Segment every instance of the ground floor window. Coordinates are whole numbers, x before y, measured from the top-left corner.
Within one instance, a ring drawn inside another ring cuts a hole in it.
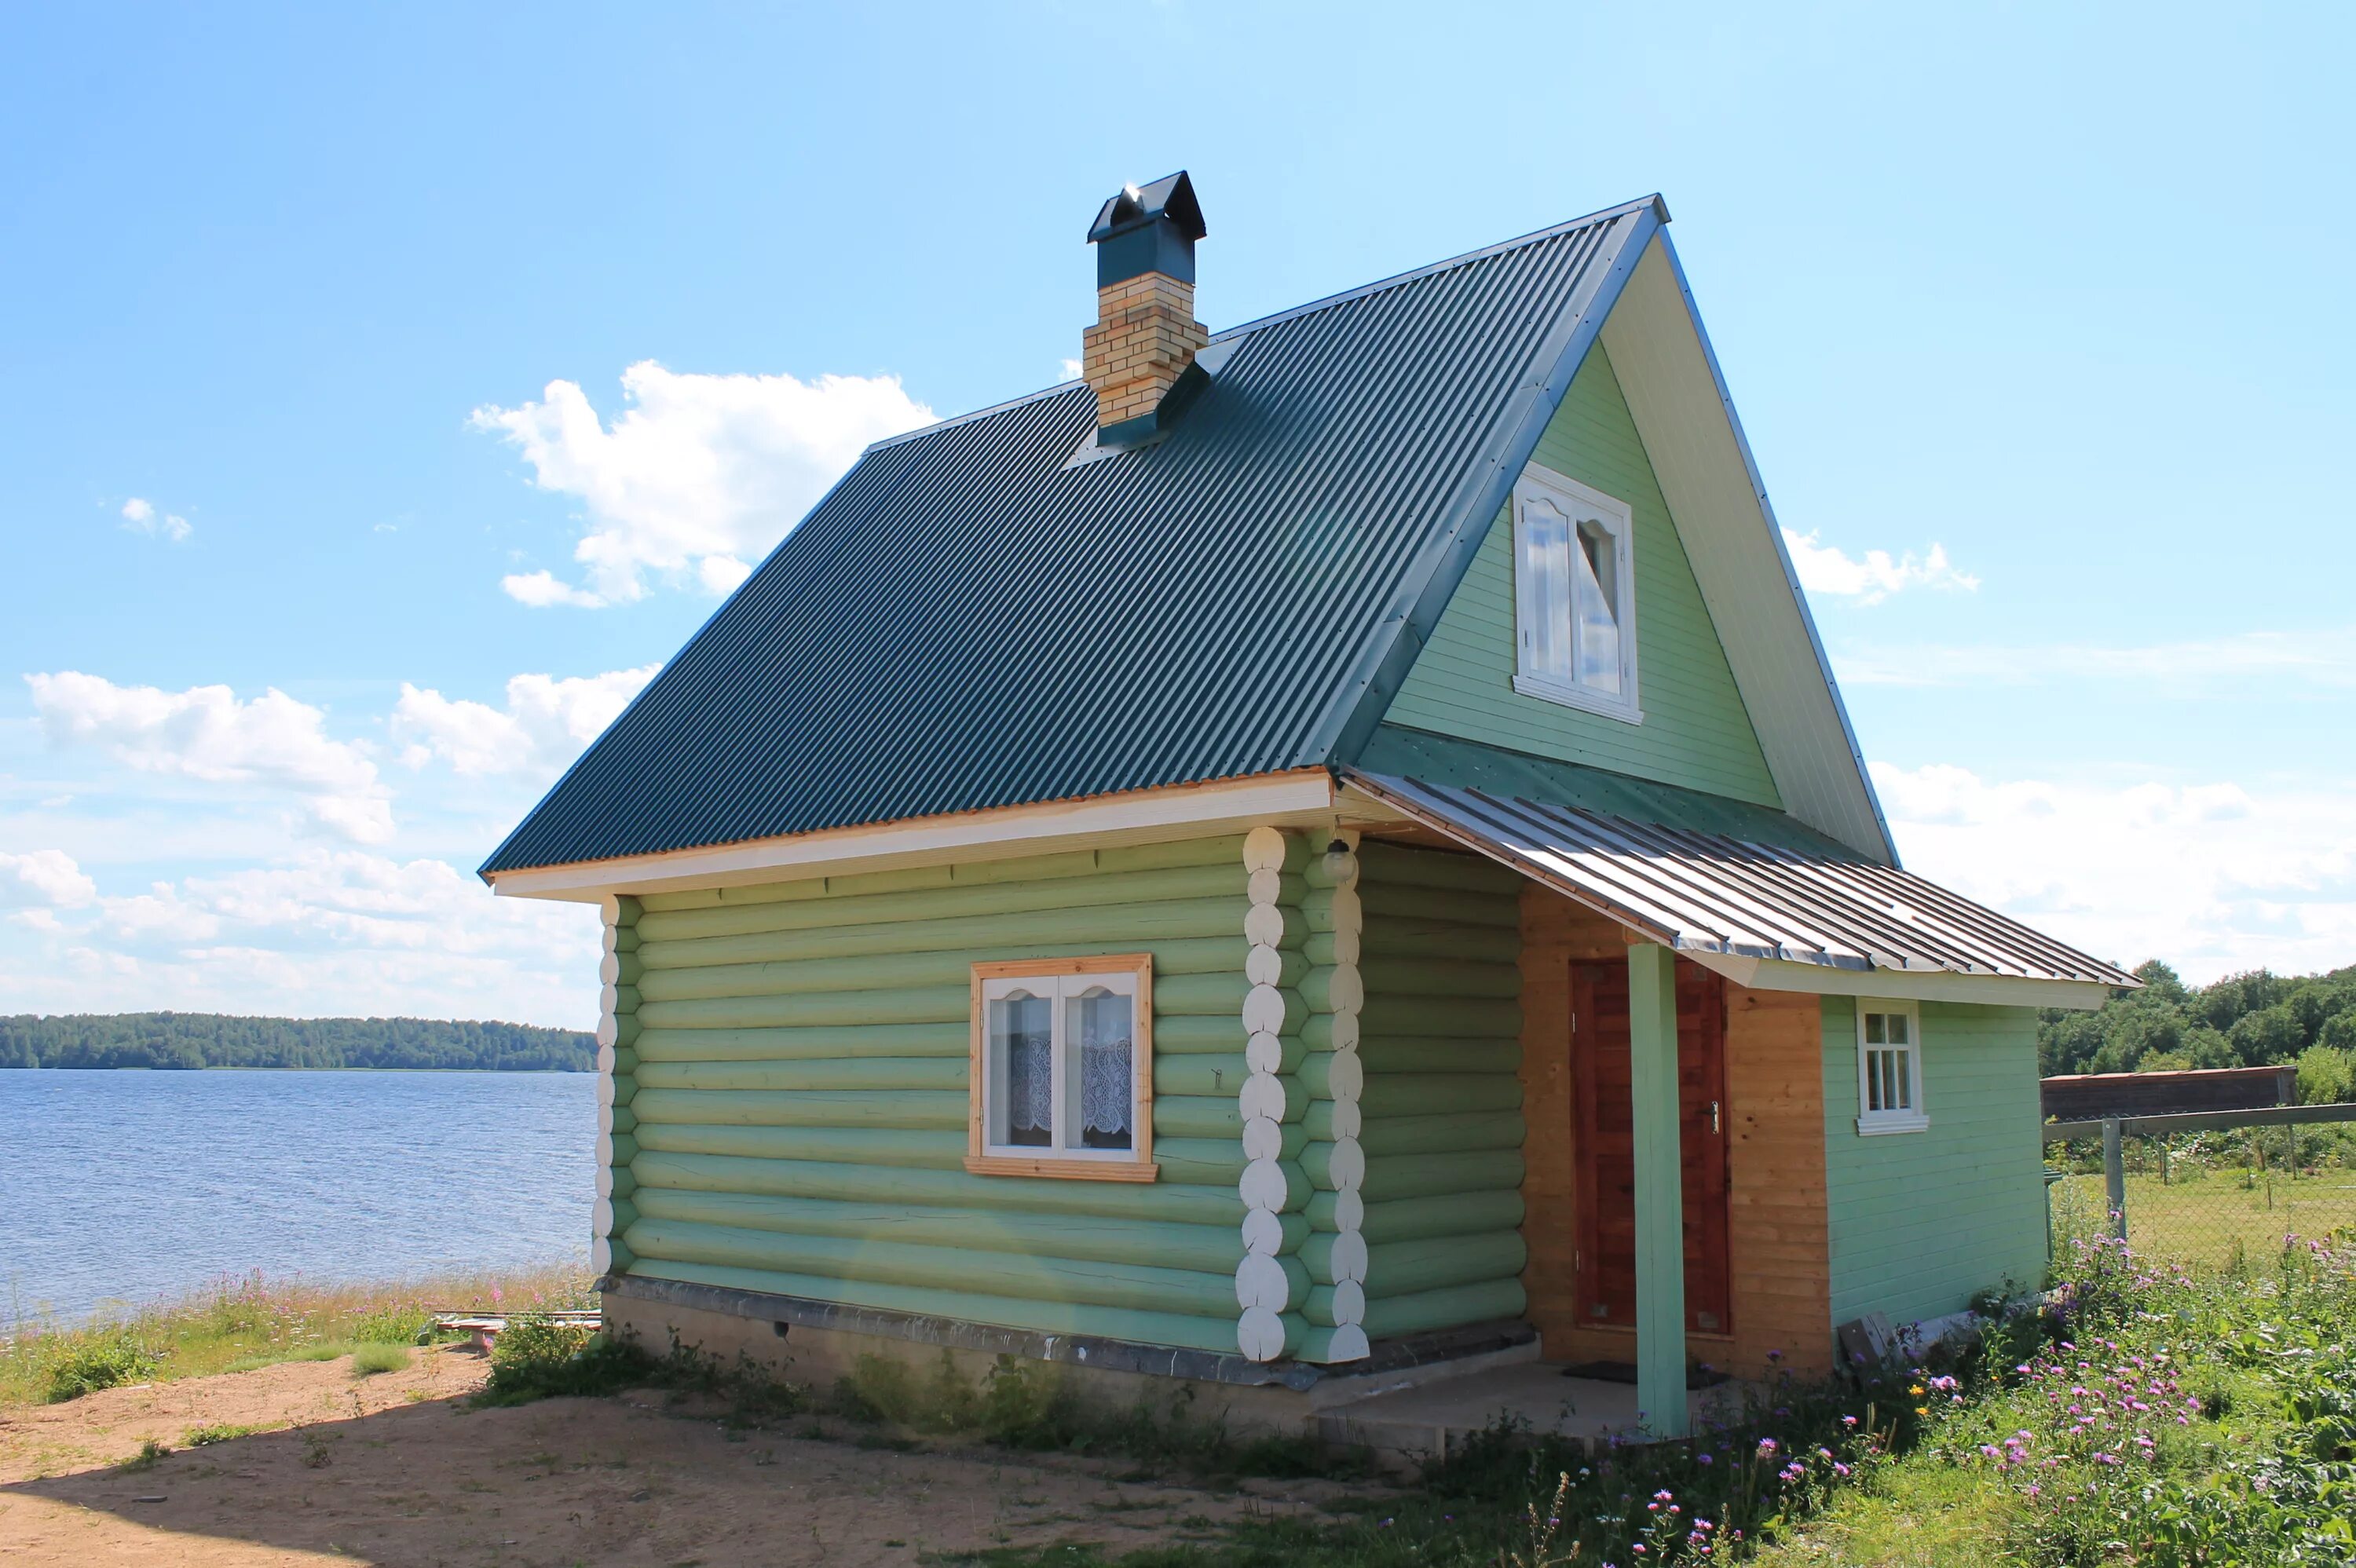
[[[1919,1012],[1914,1003],[1866,1001],[1858,1004],[1859,1107],[1857,1127],[1861,1135],[1921,1131],[1930,1125],[1923,1106]]]
[[[968,1168],[987,1173],[1151,1179],[1151,963],[1149,954],[984,963],[972,965],[971,1116]]]

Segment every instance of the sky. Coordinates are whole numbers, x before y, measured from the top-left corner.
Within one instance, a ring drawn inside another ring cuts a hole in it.
[[[2355,304],[2356,114],[2341,72],[2356,40],[2351,7],[1501,5],[1092,4],[940,6],[9,7],[0,18],[0,1011],[210,1010],[594,1021],[594,912],[490,896],[472,868],[869,441],[1066,379],[1095,307],[1087,223],[1116,187],[1187,167],[1205,206],[1197,313],[1215,329],[1658,190],[1907,863],[2106,958],[2165,958],[2190,977],[2356,964]]]

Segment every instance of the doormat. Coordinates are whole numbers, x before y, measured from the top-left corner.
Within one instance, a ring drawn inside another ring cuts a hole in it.
[[[1638,1381],[1637,1369],[1633,1363],[1612,1361],[1593,1361],[1565,1366],[1561,1376],[1633,1385]],[[1689,1366],[1687,1371],[1687,1389],[1694,1391],[1719,1386],[1730,1381],[1727,1374],[1707,1368]]]

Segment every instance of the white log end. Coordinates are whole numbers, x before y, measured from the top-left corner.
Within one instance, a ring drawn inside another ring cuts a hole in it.
[[[1254,828],[1245,837],[1242,860],[1248,871],[1263,870],[1280,871],[1287,853],[1287,845],[1284,834],[1275,827],[1264,825]]]
[[[1365,1207],[1362,1195],[1357,1189],[1336,1192],[1333,1207],[1333,1222],[1337,1232],[1355,1232],[1362,1230],[1365,1221]]]
[[[1282,1252],[1284,1243],[1284,1228],[1279,1215],[1268,1210],[1255,1209],[1248,1212],[1241,1227],[1241,1236],[1247,1253],[1273,1256]]]
[[[1244,1121],[1242,1135],[1242,1146],[1248,1160],[1274,1160],[1280,1157],[1282,1151],[1282,1128],[1280,1119],[1256,1115]]]
[[[1338,1099],[1331,1102],[1331,1137],[1337,1138],[1358,1139],[1363,1134],[1363,1117],[1360,1103],[1355,1099]]]
[[[595,1091],[598,1104],[602,1107],[611,1107],[616,1102],[616,1080],[609,1074],[601,1074],[598,1079]]]
[[[1362,935],[1357,930],[1333,932],[1330,936],[1334,964],[1356,966],[1362,959]]]
[[[1329,1168],[1337,1191],[1356,1192],[1362,1189],[1365,1168],[1365,1161],[1362,1147],[1355,1137],[1337,1137],[1332,1147]]]
[[[1338,1015],[1345,1014],[1355,1016],[1362,1012],[1365,1001],[1365,991],[1363,978],[1355,964],[1336,965],[1332,972],[1327,981],[1327,998],[1330,1010]]]
[[[1277,905],[1281,895],[1281,873],[1274,869],[1254,869],[1248,876],[1247,890],[1249,901],[1253,905],[1270,906]]]
[[[1355,1012],[1332,1015],[1328,1043],[1335,1051],[1355,1051],[1359,1045],[1362,1038],[1360,1015]]]
[[[601,1104],[598,1107],[598,1131],[601,1137],[609,1138],[614,1130],[614,1107],[609,1104]]]
[[[1280,947],[1283,942],[1285,925],[1284,913],[1280,908],[1273,905],[1253,904],[1247,911],[1244,929],[1248,941],[1256,945]]]
[[[601,1047],[610,1048],[618,1043],[618,1022],[616,1017],[609,1012],[601,1014],[595,1033],[596,1040]]]
[[[601,1040],[596,1052],[595,1064],[596,1071],[602,1074],[609,1074],[614,1072],[616,1060],[616,1047],[612,1043]]]
[[[601,1017],[612,1017],[617,1015],[619,999],[617,985],[608,983],[601,987],[599,1008]]]
[[[1362,1059],[1355,1049],[1340,1049],[1328,1053],[1326,1067],[1327,1096],[1337,1102],[1356,1102],[1363,1096],[1364,1072]]]
[[[1284,1051],[1281,1039],[1277,1033],[1254,1032],[1248,1040],[1246,1053],[1248,1065],[1256,1072],[1275,1073],[1282,1070]]]
[[[1367,1247],[1363,1236],[1355,1231],[1346,1231],[1336,1236],[1331,1249],[1331,1270],[1337,1280],[1365,1282],[1367,1272]]]
[[[1328,1362],[1350,1361],[1364,1359],[1370,1354],[1370,1346],[1364,1328],[1355,1323],[1336,1328],[1330,1339],[1327,1358]]]
[[[1333,1287],[1332,1311],[1336,1326],[1362,1325],[1365,1313],[1365,1298],[1362,1285],[1357,1281],[1343,1280]]]
[[[611,1236],[615,1230],[615,1211],[610,1196],[600,1196],[595,1201],[593,1211],[593,1232],[600,1236]]]
[[[611,1166],[600,1163],[595,1169],[595,1192],[600,1200],[610,1200],[613,1195],[614,1173]]]
[[[1281,1212],[1290,1197],[1290,1184],[1278,1161],[1271,1159],[1254,1159],[1248,1163],[1238,1182],[1238,1195],[1248,1209]]]
[[[596,1162],[600,1167],[611,1167],[615,1162],[614,1135],[608,1126],[602,1127],[597,1136],[594,1154]]]
[[[1237,1266],[1236,1279],[1238,1305],[1245,1309],[1262,1307],[1280,1314],[1291,1305],[1292,1277],[1275,1256],[1248,1253]],[[1361,1294],[1361,1317],[1363,1314],[1363,1297]]]
[[[1364,928],[1363,905],[1355,889],[1338,889],[1333,891],[1331,901],[1332,923],[1336,933],[1360,933]]]
[[[607,894],[600,900],[600,908],[604,924],[609,929],[618,927],[622,908],[619,895]]]
[[[1247,954],[1246,976],[1254,985],[1277,986],[1281,982],[1283,963],[1281,953],[1272,945],[1253,944]]]
[[[1287,1019],[1284,995],[1272,986],[1258,985],[1248,992],[1241,1011],[1241,1019],[1247,1030],[1253,1033],[1280,1033]]]
[[[1238,1113],[1244,1119],[1265,1118],[1280,1122],[1284,1119],[1287,1109],[1285,1088],[1281,1078],[1263,1072],[1254,1072],[1247,1079],[1238,1094]]]
[[[612,1272],[613,1257],[611,1243],[605,1236],[600,1234],[593,1236],[590,1250],[590,1261],[593,1273],[601,1275]]]
[[[1253,1307],[1245,1309],[1238,1319],[1237,1342],[1240,1352],[1250,1360],[1265,1362],[1276,1360],[1283,1354],[1285,1342],[1285,1327],[1280,1313],[1263,1308]]]

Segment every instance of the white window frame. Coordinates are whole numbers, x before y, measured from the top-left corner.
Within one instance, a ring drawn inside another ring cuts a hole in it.
[[[1159,1168],[1152,1159],[1152,965],[1148,953],[1085,957],[975,963],[971,967],[969,1149],[964,1167],[975,1173],[1140,1181],[1156,1180]],[[1128,997],[1131,1005],[1131,1148],[1112,1150],[1062,1147],[1071,1074],[1066,1002],[1097,987]],[[1019,989],[1051,997],[1054,1079],[1051,1141],[1047,1146],[994,1144],[989,1140],[997,1073],[990,1045],[990,1004]]]
[[[1923,1081],[1923,1043],[1919,1004],[1912,1001],[1860,999],[1856,1003],[1858,1097],[1857,1132],[1862,1136],[1920,1132],[1929,1127]],[[1906,1106],[1871,1110],[1875,1053],[1904,1052]],[[1901,1048],[1887,1042],[1869,1042],[1868,1016],[1901,1017],[1906,1020],[1907,1041]]]
[[[1628,504],[1538,464],[1530,464],[1516,483],[1513,493],[1515,672],[1512,688],[1519,694],[1633,723],[1643,722],[1639,698],[1633,512]],[[1620,691],[1607,692],[1531,667],[1532,629],[1547,613],[1538,585],[1522,565],[1526,559],[1528,504],[1545,497],[1577,520],[1599,522],[1612,539],[1620,646]]]

